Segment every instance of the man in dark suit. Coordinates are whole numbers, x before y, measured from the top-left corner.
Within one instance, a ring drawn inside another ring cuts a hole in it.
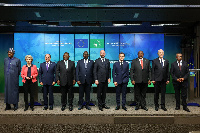
[[[187,100],[187,94],[188,80],[187,82],[189,75],[189,71],[187,62],[183,61],[182,59],[182,55],[181,53],[177,53],[176,56],[177,61],[173,62],[171,65],[171,75],[173,79],[174,80],[172,80],[175,91],[176,105],[176,106],[175,110],[179,110],[180,108],[180,90],[181,92],[181,96],[182,100],[183,110],[188,111],[186,112],[190,112],[190,111],[187,107],[186,98]]]
[[[45,62],[44,62],[40,64],[39,75],[39,79],[40,85],[43,85],[43,93],[44,105],[44,109],[42,110],[47,110],[48,108],[48,98],[47,96],[49,91],[49,110],[53,110],[53,102],[54,104],[53,95],[53,87],[55,84],[56,83],[55,79],[56,67],[56,63],[54,62],[49,61],[51,60],[51,56],[50,54],[46,54],[45,57]]]
[[[99,110],[103,111],[103,108],[108,109],[111,107],[107,107],[105,102],[106,96],[106,92],[108,87],[108,83],[110,83],[111,73],[110,64],[109,59],[106,59],[105,56],[106,54],[104,50],[101,50],[100,53],[101,58],[100,56],[100,58],[96,59],[94,66],[94,70],[93,71],[94,75],[95,83],[97,86],[97,95]]]
[[[56,80],[58,85],[60,85],[61,89],[61,95],[62,93],[61,100],[62,106],[61,110],[64,111],[67,103],[67,91],[68,93],[69,110],[72,111],[73,109],[73,100],[74,96],[73,91],[73,86],[75,83],[75,63],[73,61],[69,60],[69,56],[70,57],[68,52],[65,52],[63,56],[63,59],[65,60],[62,60],[57,63],[56,72]]]
[[[164,54],[164,52],[161,48],[159,51],[158,49],[158,55],[159,57],[153,60],[152,65],[152,83],[154,84],[155,92],[154,98],[155,110],[158,111],[159,107],[158,101],[159,97],[159,92],[161,89],[161,109],[164,109],[162,110],[167,111],[166,107],[165,106],[165,96],[166,88],[166,84],[168,84],[170,79],[169,72],[169,64],[168,60],[167,60],[163,58]]]
[[[140,105],[141,107],[141,108],[147,111],[149,110],[146,107],[146,102],[145,97],[146,99],[146,93],[148,86],[148,84],[151,84],[151,69],[149,60],[145,58],[143,58],[144,54],[143,51],[139,51],[138,54],[138,58],[134,59],[133,60],[131,65],[131,69],[130,73],[131,77],[131,81],[134,86],[136,99],[136,105],[135,110],[138,110]]]
[[[78,110],[81,110],[83,108],[83,104],[84,100],[83,101],[84,93],[85,91],[86,109],[91,110],[90,106],[89,108],[90,98],[90,94],[91,86],[93,82],[93,72],[94,62],[93,60],[89,60],[88,57],[89,55],[87,51],[86,50],[83,54],[84,59],[78,61],[76,69],[76,80],[78,85],[79,83],[79,106]]]
[[[113,75],[113,80],[116,90],[116,98],[117,108],[116,106],[115,110],[119,110],[120,108],[120,90],[122,93],[122,110],[123,108],[126,112],[127,110],[127,109],[125,105],[126,103],[126,90],[129,79],[129,65],[125,60],[124,62],[125,55],[122,51],[119,55],[119,62],[115,62],[113,66],[112,77]]]

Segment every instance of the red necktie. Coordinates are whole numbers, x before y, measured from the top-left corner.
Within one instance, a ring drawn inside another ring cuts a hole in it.
[[[181,72],[181,66],[179,61],[179,68]]]
[[[141,60],[141,66],[143,70],[143,60]]]

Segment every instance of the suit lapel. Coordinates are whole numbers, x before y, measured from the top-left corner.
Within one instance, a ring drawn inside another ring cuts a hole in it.
[[[138,67],[142,69],[142,67],[138,58],[137,57],[136,62],[140,67]],[[144,67],[144,60],[143,62],[143,69]]]

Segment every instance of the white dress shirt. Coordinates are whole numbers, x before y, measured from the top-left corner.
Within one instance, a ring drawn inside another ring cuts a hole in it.
[[[65,60],[64,60],[66,67],[67,70],[68,68],[68,59],[67,61]]]
[[[182,59],[180,62],[180,66],[182,66]],[[179,67],[179,61],[177,59],[177,63]]]
[[[49,69],[50,62],[51,61],[47,62],[46,63],[46,67],[48,62],[48,67]]]
[[[164,67],[164,61],[166,61],[162,58],[163,59],[159,58],[161,64],[161,60],[163,64]]]
[[[141,59],[143,62],[143,57],[142,59],[138,58],[140,62],[141,65]]]

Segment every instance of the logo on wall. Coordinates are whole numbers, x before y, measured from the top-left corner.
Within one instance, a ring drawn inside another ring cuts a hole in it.
[[[75,48],[88,48],[88,39],[75,39]]]
[[[104,39],[90,39],[90,48],[104,48]]]

